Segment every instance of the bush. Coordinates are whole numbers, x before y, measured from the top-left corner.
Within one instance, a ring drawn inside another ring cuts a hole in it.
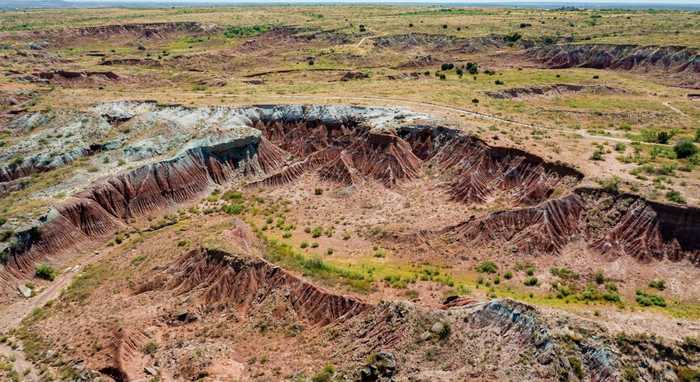
[[[335,369],[333,365],[329,364],[325,366],[324,365],[323,369],[313,376],[311,379],[312,382],[327,382],[331,381],[335,373]]]
[[[662,291],[665,289],[665,281],[661,279],[654,279],[656,280],[652,280],[649,284],[649,287]]]
[[[498,85],[503,85],[504,83],[503,81],[499,80],[495,80],[495,84]]]
[[[507,271],[504,275],[504,277],[507,281],[508,280],[512,279],[513,275],[511,271]]]
[[[317,195],[318,196],[323,194],[323,189],[319,188],[315,188],[314,191],[314,195]]]
[[[475,98],[473,100],[472,98],[472,103],[476,105],[479,104],[479,99]]]
[[[494,262],[490,261],[483,261],[475,267],[475,270],[480,273],[490,273],[492,274],[497,272],[498,268],[496,264]]]
[[[700,142],[700,128],[697,128],[695,132],[695,136],[694,141],[696,142]]]
[[[231,215],[236,215],[240,214],[243,210],[244,206],[240,204],[229,204],[231,205],[226,205],[223,207],[223,211]]]
[[[223,199],[228,200],[238,200],[242,199],[242,193],[238,191],[227,191],[227,192],[223,194]]]
[[[537,278],[533,276],[528,276],[524,281],[524,285],[529,286],[537,286],[538,284],[539,283]]]
[[[443,63],[441,66],[441,70],[444,71],[452,70],[454,68],[454,64],[450,63]]]
[[[603,189],[604,190],[611,193],[615,194],[619,193],[619,186],[620,180],[618,177],[614,176],[613,177],[605,180],[600,181],[600,183]]]
[[[155,342],[151,341],[150,341],[144,345],[142,349],[142,351],[143,353],[148,355],[153,354],[158,350],[158,346]]]
[[[465,67],[468,72],[472,75],[474,75],[478,73],[478,65],[479,64],[475,63],[468,62]]]
[[[38,277],[45,280],[53,281],[58,273],[49,265],[47,264],[41,264],[36,267],[35,273],[36,277]]]
[[[605,277],[603,272],[601,271],[597,271],[599,272],[596,272],[594,277],[597,284],[601,285],[602,284],[605,282]]]
[[[579,278],[578,274],[572,270],[566,267],[556,268],[558,267],[553,267],[549,270],[551,274],[565,280],[574,280]]]
[[[606,301],[613,302],[619,302],[622,300],[621,299],[618,293],[614,291],[605,291],[602,296]]]
[[[647,293],[638,289],[636,292],[636,299],[637,303],[643,306],[656,306],[665,307],[666,305],[664,298],[660,296]]]
[[[694,143],[686,139],[682,139],[674,146],[674,150],[676,154],[677,158],[681,159],[690,157],[694,155],[698,152],[698,148]]]
[[[224,36],[227,38],[245,37],[257,35],[266,32],[271,28],[265,25],[256,25],[254,26],[239,26],[231,27],[227,28],[224,32]]]
[[[317,238],[321,236],[322,234],[322,228],[320,227],[315,227],[310,231],[311,235],[313,238]]]
[[[671,136],[672,135],[665,131],[662,131],[657,134],[657,143],[663,144],[667,144],[671,137]]]
[[[602,150],[598,148],[598,149],[595,150],[591,156],[590,159],[596,161],[601,161],[605,158],[603,158],[603,154],[604,154]]]
[[[674,190],[669,190],[665,195],[668,200],[675,203],[681,204],[685,204],[686,202],[685,200],[679,192]]]
[[[522,37],[521,33],[515,32],[514,33],[504,36],[505,41],[512,43],[514,43],[521,39]]]

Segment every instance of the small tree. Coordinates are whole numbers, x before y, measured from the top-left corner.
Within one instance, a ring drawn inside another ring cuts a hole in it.
[[[690,157],[694,155],[698,152],[697,146],[689,140],[683,139],[678,142],[674,147],[674,152],[675,150],[676,156],[680,159]]]

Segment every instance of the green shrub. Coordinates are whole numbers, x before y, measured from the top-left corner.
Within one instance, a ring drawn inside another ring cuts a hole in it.
[[[662,131],[657,134],[657,136],[656,141],[661,144],[667,144],[671,137],[671,134],[667,133],[669,132]]]
[[[601,161],[605,158],[603,158],[604,153],[601,148],[597,148],[592,154],[590,158],[592,160],[597,161]]]
[[[607,301],[614,302],[620,302],[621,300],[620,296],[619,295],[616,291],[610,291],[608,290],[602,294],[603,299]]]
[[[238,191],[227,191],[227,192],[223,194],[223,199],[228,200],[238,200],[242,199],[242,193]]]
[[[553,267],[549,270],[551,274],[565,280],[574,280],[579,278],[579,275],[575,272],[565,267],[557,268],[558,267]]]
[[[333,365],[329,364],[325,365],[323,369],[314,375],[311,379],[312,382],[330,382],[335,374],[335,369]]]
[[[687,202],[686,201],[678,191],[673,190],[669,190],[665,195],[668,200],[675,203],[681,204],[685,204]]]
[[[321,236],[323,231],[321,227],[316,227],[312,229],[310,233],[313,238],[317,238]]]
[[[257,25],[253,26],[233,26],[228,28],[224,31],[224,35],[226,38],[247,37],[256,35],[261,34],[268,31],[271,27],[264,25]]]
[[[309,246],[308,242],[304,241],[300,243],[300,248],[304,249],[308,247]]]
[[[605,282],[605,276],[603,272],[601,271],[597,271],[594,276],[594,278],[597,284],[601,285],[602,284]]]
[[[694,143],[687,139],[683,139],[676,143],[674,150],[676,154],[677,158],[681,159],[690,157],[694,155],[698,152],[698,148]]]
[[[504,274],[504,278],[507,280],[508,280],[512,279],[513,275],[514,274],[510,271],[508,271]]]
[[[637,303],[643,306],[656,306],[665,307],[666,305],[664,298],[660,296],[647,293],[641,290],[636,290],[636,299]]]
[[[618,177],[614,176],[610,178],[605,180],[602,180],[599,182],[602,188],[606,191],[615,194],[619,193],[619,186],[620,180]]]
[[[654,279],[656,280],[652,280],[649,284],[649,287],[662,291],[665,289],[665,281],[661,279]]]
[[[528,276],[524,281],[524,285],[529,286],[537,286],[538,284],[539,283],[537,278],[533,276]]]
[[[158,346],[154,341],[150,341],[144,345],[142,349],[142,351],[143,353],[148,355],[153,354],[158,350]]]
[[[573,372],[579,380],[582,380],[584,376],[583,371],[582,364],[580,359],[572,356],[568,358],[568,360]]]
[[[323,189],[319,188],[315,188],[314,191],[314,195],[317,195],[318,196],[323,194]]]
[[[53,268],[49,265],[44,263],[37,266],[35,272],[36,277],[47,280],[52,281],[54,280],[57,274],[57,273],[54,268]]]
[[[228,214],[231,215],[236,215],[240,214],[243,210],[244,206],[240,204],[228,204],[223,207],[223,211]]]
[[[490,273],[492,274],[497,272],[498,268],[496,264],[494,262],[490,261],[483,261],[475,267],[475,270],[480,273]]]

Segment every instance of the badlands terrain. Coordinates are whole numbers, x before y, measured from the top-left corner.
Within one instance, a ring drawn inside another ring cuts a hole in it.
[[[467,380],[700,381],[700,14],[692,11],[474,8],[423,6],[302,6],[135,9],[6,10],[0,13],[0,375],[2,381],[463,381]]]

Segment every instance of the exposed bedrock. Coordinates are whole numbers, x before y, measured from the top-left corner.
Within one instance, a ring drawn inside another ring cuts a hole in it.
[[[196,22],[184,21],[182,22],[142,23],[120,24],[115,24],[74,28],[69,28],[61,30],[35,31],[31,34],[43,37],[50,37],[65,38],[66,36],[79,37],[108,37],[114,35],[134,34],[142,38],[161,38],[166,34],[181,32],[194,33],[211,31],[215,26],[206,25]]]
[[[639,369],[640,377],[667,375],[679,367],[697,363],[697,355],[681,347],[648,339],[640,342],[634,339],[613,340],[610,333],[592,323],[566,318],[549,316],[528,305],[504,299],[440,309],[430,309],[403,302],[382,302],[375,305],[354,297],[340,295],[316,286],[302,278],[253,255],[257,243],[252,232],[241,233],[244,243],[237,243],[241,250],[238,254],[215,249],[199,248],[187,252],[164,268],[153,270],[158,273],[144,278],[144,283],[135,289],[135,294],[150,293],[172,294],[197,306],[204,315],[232,305],[243,322],[255,323],[260,317],[272,318],[279,327],[290,325],[328,328],[303,339],[304,343],[318,341],[321,357],[328,356],[339,365],[349,367],[349,374],[361,374],[368,359],[378,352],[389,354],[392,361],[392,374],[400,380],[402,376],[419,376],[421,380],[447,381],[476,375],[490,379],[502,379],[516,374],[539,380],[571,379],[583,372],[585,380],[606,381],[618,380],[624,369],[653,361],[656,367]],[[116,333],[113,348],[104,350],[113,354],[104,373],[118,372],[135,379],[142,373],[143,367],[129,355],[134,343],[143,343],[143,336],[136,327]],[[415,362],[416,358],[424,359],[426,346],[430,346],[435,361]],[[659,349],[651,353],[647,348]]]
[[[545,96],[556,96],[571,93],[575,93],[584,92],[592,94],[604,94],[625,93],[624,89],[601,85],[590,85],[564,84],[557,84],[553,85],[505,89],[501,91],[488,91],[484,93],[492,98],[501,99],[523,98]]]
[[[84,240],[97,239],[113,233],[133,218],[197,198],[212,187],[236,180],[255,185],[280,186],[314,170],[322,179],[346,185],[375,181],[390,187],[427,175],[440,177],[444,188],[453,199],[465,203],[488,203],[497,199],[531,207],[501,212],[454,226],[441,233],[457,241],[473,244],[505,243],[527,253],[555,254],[576,238],[583,238],[593,248],[605,253],[618,253],[642,259],[665,258],[676,260],[687,258],[698,264],[700,211],[694,208],[651,203],[631,195],[611,195],[599,190],[573,190],[583,177],[580,172],[563,164],[548,162],[538,156],[513,148],[493,147],[456,129],[424,124],[428,116],[401,110],[342,106],[261,106],[245,108],[190,108],[142,103],[119,102],[99,105],[94,110],[103,121],[136,121],[146,129],[154,121],[168,122],[180,152],[170,159],[143,165],[133,170],[104,178],[52,209],[35,224],[18,232],[3,252],[7,271],[0,276],[5,280],[31,271],[33,262],[48,255],[61,252]],[[550,199],[555,194],[567,195],[558,199]]]
[[[276,300],[281,297],[294,313],[295,317],[304,322],[316,325],[325,325],[355,316],[370,308],[370,305],[352,297],[333,294],[310,283],[260,258],[238,256],[214,249],[196,249],[185,254],[170,267],[168,271],[171,279],[163,286],[177,294],[181,294],[196,290],[205,304],[232,304],[243,310],[249,311],[255,309],[255,305],[264,305],[266,299]]]
[[[600,69],[637,70],[659,70],[672,73],[685,73],[691,75],[695,75],[700,72],[700,58],[696,49],[676,46],[648,46],[601,44],[590,44],[580,45],[566,44],[564,45],[547,45],[535,47],[526,51],[526,55],[550,68],[561,68],[580,67]]]
[[[237,177],[259,175],[276,167],[282,160],[278,152],[255,130],[251,130],[245,135],[220,141],[211,140],[189,149],[172,159],[143,166],[132,171],[108,178],[73,196],[41,218],[37,225],[18,233],[13,244],[6,249],[6,269],[18,275],[31,270],[33,261],[48,254],[58,252],[83,240],[100,237],[113,232],[120,227],[129,219],[159,208],[165,208],[191,199],[206,191],[213,184],[221,184]]]
[[[534,44],[529,41],[519,40],[515,41],[510,41],[507,36],[495,35],[490,35],[481,37],[467,38],[461,38],[453,36],[431,34],[419,33],[411,33],[387,36],[380,36],[373,39],[375,46],[382,48],[406,49],[419,48],[428,48],[438,50],[442,52],[461,53],[470,53],[479,52],[488,49],[499,48],[515,44],[524,47],[530,47]]]
[[[462,133],[455,129],[423,126],[401,127],[397,133],[410,144],[416,156],[442,171],[447,181],[447,186],[454,199],[467,203],[481,203],[497,196],[506,196],[518,203],[531,204],[539,202],[549,197],[558,187],[569,188],[583,178],[583,174],[572,168],[562,164],[548,162],[540,157],[515,148],[491,147],[479,139]]]
[[[665,258],[675,261],[686,259],[700,266],[700,208],[670,205],[647,201],[637,196],[628,194],[616,195],[599,189],[581,188],[564,197],[546,201],[536,206],[494,213],[479,219],[473,219],[446,229],[441,233],[456,241],[509,247],[525,254],[557,254],[568,244],[577,240],[584,240],[590,247],[603,253],[631,256],[645,261]]]

